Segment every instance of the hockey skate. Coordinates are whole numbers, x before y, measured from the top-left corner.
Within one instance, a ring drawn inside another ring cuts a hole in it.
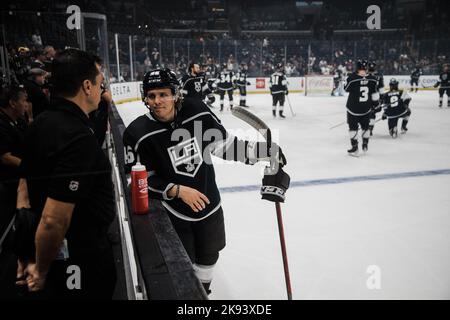
[[[367,138],[363,138],[362,147],[363,153],[366,154],[368,150],[368,145],[369,139]]]
[[[390,134],[393,139],[396,139],[398,135],[397,128],[395,127],[391,129],[390,130]]]
[[[354,157],[358,157],[359,155],[359,150],[357,145],[353,145],[355,146],[352,146],[352,148],[347,150],[348,154],[349,155]]]
[[[351,149],[347,150],[348,154],[351,156],[358,157],[359,152],[358,147],[358,140],[356,139],[351,139]]]
[[[366,153],[367,153],[368,149],[368,144],[363,144],[362,147],[363,152]]]
[[[402,127],[401,130],[401,134],[405,134],[408,130],[406,127]]]
[[[282,118],[287,118],[283,115],[283,111],[279,111],[279,116]]]
[[[276,117],[276,111],[274,110],[272,110],[273,117]]]

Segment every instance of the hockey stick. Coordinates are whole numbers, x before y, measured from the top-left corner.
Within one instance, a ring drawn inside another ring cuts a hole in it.
[[[235,107],[231,112],[233,115],[242,120],[260,132],[263,136],[268,144],[271,145],[271,132],[268,126],[262,120],[252,113],[245,109],[241,107]],[[288,300],[292,300],[292,293],[290,277],[287,255],[282,217],[281,207],[279,202],[275,202],[280,242],[282,253],[284,271],[287,294]]]
[[[328,129],[330,129],[330,130],[343,125],[348,122],[346,121],[344,121],[339,123],[335,125],[334,125]]]
[[[296,116],[295,112],[294,112],[290,102],[289,96],[287,94],[286,97],[291,113],[294,118]]]

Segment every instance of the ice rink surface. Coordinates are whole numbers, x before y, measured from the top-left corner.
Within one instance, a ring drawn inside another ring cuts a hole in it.
[[[394,140],[389,136],[386,121],[378,122],[369,143],[369,153],[358,158],[348,156],[346,151],[350,146],[347,126],[343,125],[330,130],[332,126],[345,120],[345,97],[316,96],[308,98],[301,94],[291,94],[288,97],[297,116],[293,118],[286,102],[285,109],[286,119],[273,118],[271,112],[271,96],[267,94],[248,95],[247,100],[250,110],[263,119],[272,129],[288,160],[285,170],[291,177],[291,187],[282,208],[293,295],[293,299],[450,299],[450,107],[438,108],[438,95],[436,91],[412,93],[411,114],[408,133]],[[220,255],[211,289],[211,299],[287,299],[275,208],[274,204],[260,199],[259,188],[261,182],[263,165],[249,166],[218,161],[215,166],[218,185],[221,189],[227,236],[227,245]],[[213,110],[230,132],[243,138],[255,137],[254,131],[246,124],[231,115],[230,111],[218,112],[218,99]],[[119,112],[126,124],[147,111],[141,101],[118,105]],[[235,96],[235,104],[239,104],[239,96]]]

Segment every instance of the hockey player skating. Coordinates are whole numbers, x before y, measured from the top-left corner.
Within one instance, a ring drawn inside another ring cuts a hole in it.
[[[225,94],[228,94],[230,110],[231,109],[233,108],[233,102],[234,80],[234,75],[232,71],[228,69],[227,65],[225,62],[222,66],[222,70],[221,70],[220,74],[218,74],[216,82],[217,86],[217,89],[220,96],[220,111],[223,111],[224,105],[224,100]]]
[[[418,92],[419,80],[422,73],[421,69],[418,67],[416,67],[411,74],[410,78],[410,86],[411,86],[410,90],[412,93],[415,89],[415,92]]]
[[[376,63],[374,62],[369,62],[368,65],[368,73],[374,77],[375,77],[378,83],[377,85],[377,89],[379,93],[379,94],[383,94],[384,90],[384,80],[383,76],[380,72],[376,71]],[[374,105],[370,113],[370,120],[369,124],[370,136],[374,135],[373,134],[374,124],[375,126],[376,113],[380,112],[382,110],[381,109],[380,105]]]
[[[369,129],[370,113],[372,108],[378,104],[379,98],[379,93],[377,89],[378,83],[375,77],[366,73],[368,63],[364,59],[363,61],[359,60],[357,64],[356,72],[351,74],[347,79],[345,89],[349,94],[346,105],[347,111],[347,121],[349,128],[351,147],[348,151],[349,155],[358,156],[358,140],[357,136],[358,132],[358,126],[361,125],[362,135],[362,149],[365,153],[368,149],[368,145],[370,134]]]
[[[247,66],[245,63],[241,63],[241,65],[238,73],[237,73],[235,82],[239,90],[240,96],[240,101],[239,106],[248,107],[246,104],[246,92],[247,94],[246,87],[246,86],[251,84],[247,80]]]
[[[344,86],[343,81],[344,83],[344,77],[343,68],[344,67],[340,66],[336,69],[334,76],[333,77],[334,86],[333,89],[331,93],[332,96],[338,96],[336,95],[343,96],[344,94]]]
[[[398,90],[399,82],[394,78],[392,78],[389,83],[390,90],[381,96],[381,101],[384,111],[381,119],[388,119],[388,123],[389,133],[392,138],[397,138],[398,132],[397,126],[399,118],[402,118],[401,133],[406,133],[407,129],[407,124],[409,120],[411,113],[409,106],[411,99],[407,92],[403,90]]]
[[[214,108],[213,103],[215,102],[216,98],[214,92],[216,92],[217,88],[216,81],[215,77],[210,79],[206,79],[206,88],[203,92],[204,96],[203,99],[209,108]]]
[[[285,118],[283,111],[285,99],[285,96],[288,95],[287,81],[286,77],[284,73],[284,66],[280,63],[276,66],[276,71],[271,75],[269,83],[270,83],[270,90],[272,97],[273,101],[272,112],[274,117],[276,117],[276,111],[277,105],[279,102],[279,115],[281,118]]]
[[[179,94],[179,83],[174,73],[167,69],[156,69],[145,74],[143,84],[144,102],[150,112],[135,119],[126,129],[123,136],[125,151],[126,172],[130,172],[132,166],[139,162],[144,165],[149,173],[148,184],[149,197],[161,200],[173,225],[193,264],[195,272],[207,292],[209,292],[214,266],[218,260],[220,251],[225,247],[225,238],[224,221],[220,195],[216,184],[211,155],[217,156],[227,160],[237,161],[249,164],[268,160],[280,166],[286,164],[286,160],[280,148],[273,143],[244,141],[229,135],[216,116],[202,101],[188,98],[182,99]],[[284,172],[280,169],[274,173],[276,177]],[[278,193],[271,197],[279,197]]]
[[[443,71],[439,76],[439,80],[438,81],[434,86],[435,88],[439,87],[439,107],[442,108],[443,102],[443,95],[446,94],[447,96],[447,107],[450,107],[450,74],[449,70],[448,65],[445,65]]]

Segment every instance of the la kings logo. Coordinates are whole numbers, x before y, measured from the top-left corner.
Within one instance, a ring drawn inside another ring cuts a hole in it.
[[[168,152],[174,169],[177,174],[186,175],[184,176],[194,177],[198,171],[200,167],[203,162],[203,158],[197,141],[195,137],[188,140],[183,141],[175,146],[168,148]]]

